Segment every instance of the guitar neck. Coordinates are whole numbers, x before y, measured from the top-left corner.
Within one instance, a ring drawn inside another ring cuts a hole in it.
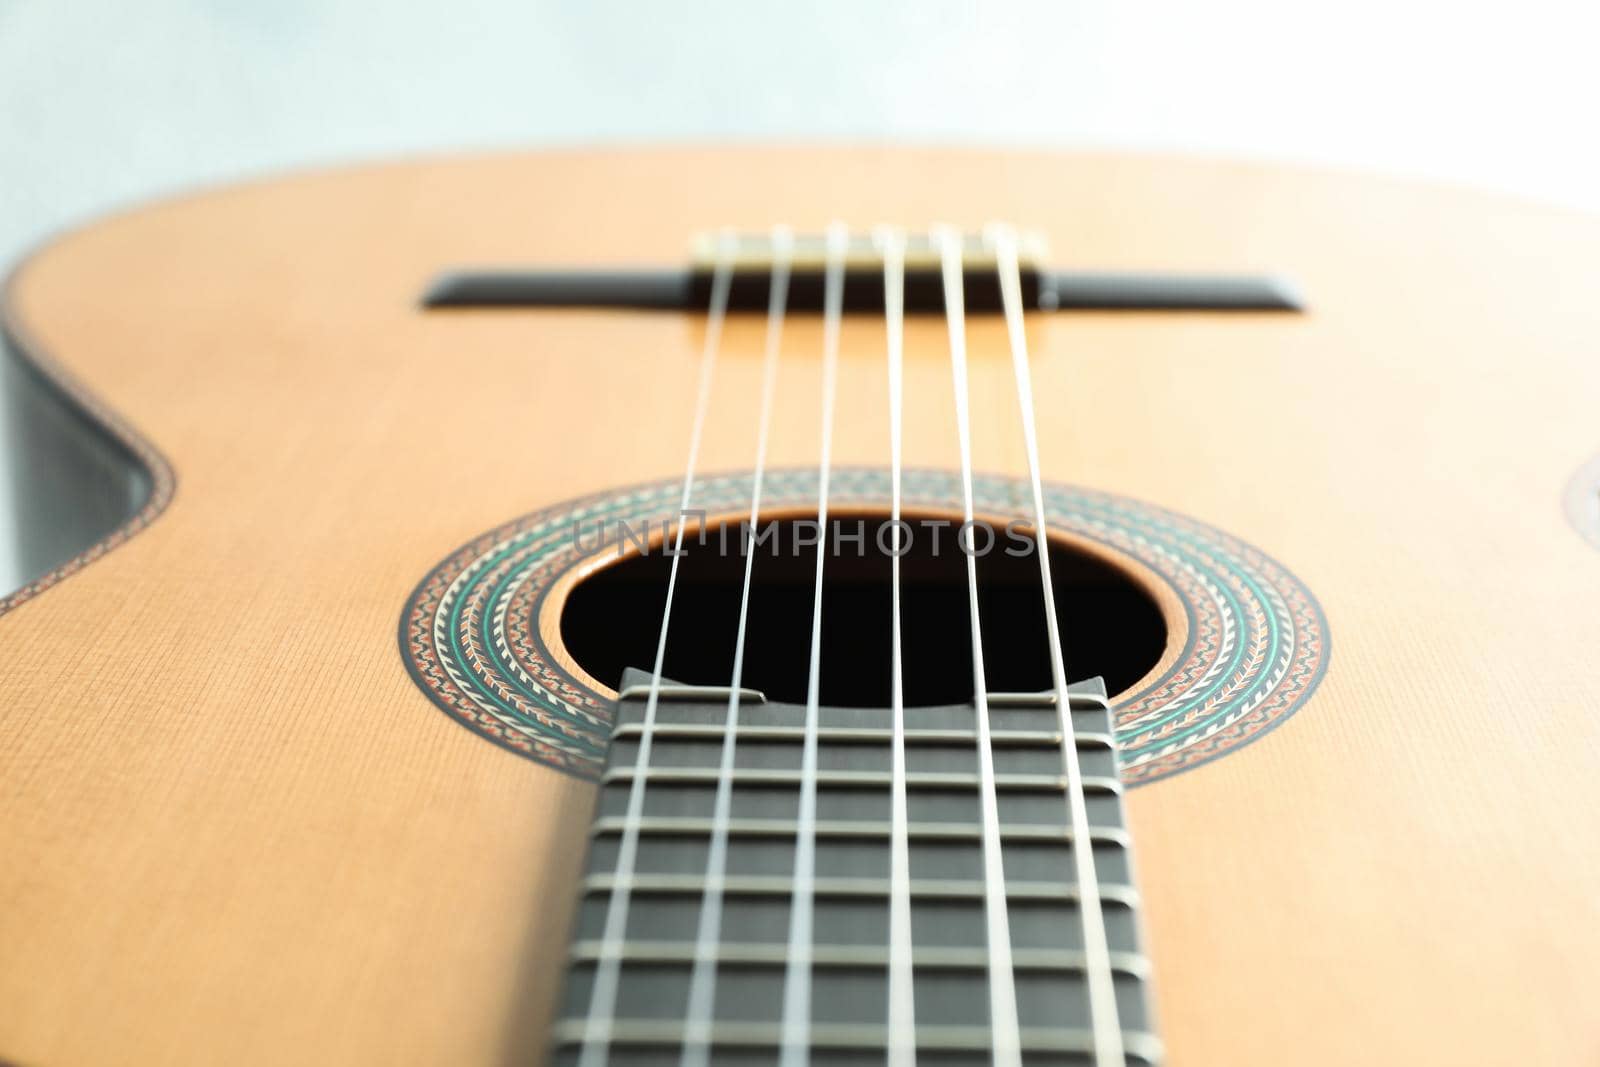
[[[893,719],[887,709],[821,708],[818,715],[815,820],[799,820],[806,709],[744,694],[737,728],[717,937],[711,946],[700,938],[728,707],[727,690],[665,688],[642,762],[649,676],[633,671],[625,682],[598,796],[556,1037],[556,1063],[574,1062],[595,1033],[595,977],[604,957],[617,959],[615,998],[603,1025],[611,1064],[674,1060],[687,1032],[695,959],[708,954],[716,961],[715,1003],[703,1038],[716,1052],[716,1061],[771,1062],[781,1044],[798,839],[808,832],[815,847],[810,959],[815,974],[808,1039],[814,1054],[831,1062],[881,1062],[890,1044],[891,898],[899,888],[908,898],[915,1048],[941,1062],[989,1062],[991,969],[975,711],[972,705],[907,709],[905,716],[905,782],[909,878],[899,887],[892,877]],[[1083,909],[1076,881],[1058,716],[1052,696],[992,697],[990,720],[1018,1030],[1027,1062],[1089,1062],[1093,1050]],[[1148,1005],[1148,966],[1139,944],[1138,915],[1109,712],[1099,680],[1074,687],[1071,711],[1120,1028],[1128,1063],[1154,1063],[1160,1054]],[[607,922],[625,885],[627,919],[619,940],[607,942]],[[639,774],[645,786],[637,820],[628,818],[630,795]],[[631,835],[636,848],[629,865],[623,843]]]

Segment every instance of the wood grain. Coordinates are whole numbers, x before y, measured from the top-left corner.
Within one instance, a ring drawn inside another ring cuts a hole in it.
[[[1314,308],[1309,316],[1094,313],[1037,317],[1030,327],[1046,475],[1147,499],[1229,530],[1290,565],[1323,602],[1335,650],[1327,679],[1294,720],[1244,751],[1130,797],[1163,1029],[1173,1064],[1591,1063],[1600,1057],[1600,793],[1600,558],[1562,519],[1562,483],[1600,443],[1600,304],[1592,296],[1600,227],[1594,219],[1463,191],[1215,162],[1030,154],[807,149],[582,153],[436,161],[308,175],[156,205],[67,236],[22,270],[7,309],[33,340],[152,440],[179,473],[172,505],[140,534],[0,620],[0,1057],[22,1064],[524,1063],[539,1053],[563,944],[589,788],[493,747],[450,722],[410,682],[394,645],[396,618],[415,580],[467,538],[525,511],[586,492],[680,473],[701,327],[684,315],[568,311],[420,314],[414,299],[434,269],[457,263],[671,264],[702,226],[1012,220],[1044,230],[1065,267],[1279,270],[1298,276]],[[881,324],[853,319],[845,326],[835,460],[886,461]],[[907,332],[907,463],[955,464],[943,324],[918,319]],[[742,316],[730,322],[703,459],[707,469],[749,465],[762,323]],[[976,465],[1022,472],[1003,329],[988,318],[971,323]],[[789,324],[771,462],[815,462],[821,337],[816,318]]]

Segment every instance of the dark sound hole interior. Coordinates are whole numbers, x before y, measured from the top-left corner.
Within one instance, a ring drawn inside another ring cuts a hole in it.
[[[832,521],[837,549],[826,557],[822,609],[821,701],[834,706],[887,707],[891,698],[891,564],[884,547],[893,543],[886,516],[847,515]],[[1153,598],[1122,571],[1063,542],[1051,545],[1053,584],[1068,673],[1073,680],[1102,675],[1112,695],[1129,688],[1158,662],[1165,646],[1165,624]],[[971,701],[973,681],[966,564],[952,526],[927,527],[920,516],[907,516],[912,526],[910,549],[900,558],[905,702],[915,707]],[[802,703],[806,701],[817,550],[813,545],[815,522],[774,519],[771,540],[755,548],[742,683],[776,701]],[[629,554],[578,584],[570,594],[560,625],[569,652],[593,677],[614,688],[627,666],[648,670],[653,666],[671,560],[657,547],[649,555]],[[709,529],[702,545],[692,530],[685,536],[663,676],[685,684],[726,685],[731,681],[744,569],[739,523]],[[982,531],[975,536],[985,672],[990,692],[1038,692],[1051,686],[1041,579],[1035,555],[1012,555],[1028,542],[1025,533],[1013,540],[1002,526],[986,554]]]

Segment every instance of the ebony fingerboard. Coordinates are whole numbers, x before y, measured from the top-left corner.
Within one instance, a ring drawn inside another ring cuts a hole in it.
[[[814,1063],[881,1064],[885,1058],[890,877],[891,717],[887,710],[823,708],[820,713],[811,1045]],[[681,1045],[727,708],[725,698],[703,696],[659,701],[607,1063],[674,1064]],[[919,1064],[972,1065],[989,1063],[988,971],[974,707],[908,709],[906,742],[916,1033]],[[1081,916],[1076,891],[1056,710],[1046,697],[1022,703],[996,700],[990,712],[1015,982],[1025,1063],[1092,1064]],[[775,1065],[779,1048],[805,708],[753,702],[741,708],[712,1035],[713,1063]],[[1141,952],[1131,864],[1109,715],[1101,689],[1073,693],[1073,718],[1128,1063],[1155,1064],[1161,1055],[1149,1009],[1148,962]],[[601,784],[573,936],[568,977],[555,1028],[555,1063],[578,1062],[639,748],[646,699],[641,693],[622,700]],[[630,671],[628,687],[649,677]]]

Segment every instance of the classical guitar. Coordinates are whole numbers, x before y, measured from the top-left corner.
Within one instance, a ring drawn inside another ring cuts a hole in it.
[[[0,1060],[8,1064],[1197,1064],[1580,1064],[1600,1060],[1600,553],[1596,553],[1600,220],[1477,194],[1359,177],[1197,161],[1039,154],[752,149],[554,154],[367,167],[287,178],[160,203],[69,233],[22,264],[4,292],[4,341],[36,401],[13,414],[23,442],[75,439],[101,491],[35,464],[28,484],[66,505],[117,501],[101,535],[0,604]]]

